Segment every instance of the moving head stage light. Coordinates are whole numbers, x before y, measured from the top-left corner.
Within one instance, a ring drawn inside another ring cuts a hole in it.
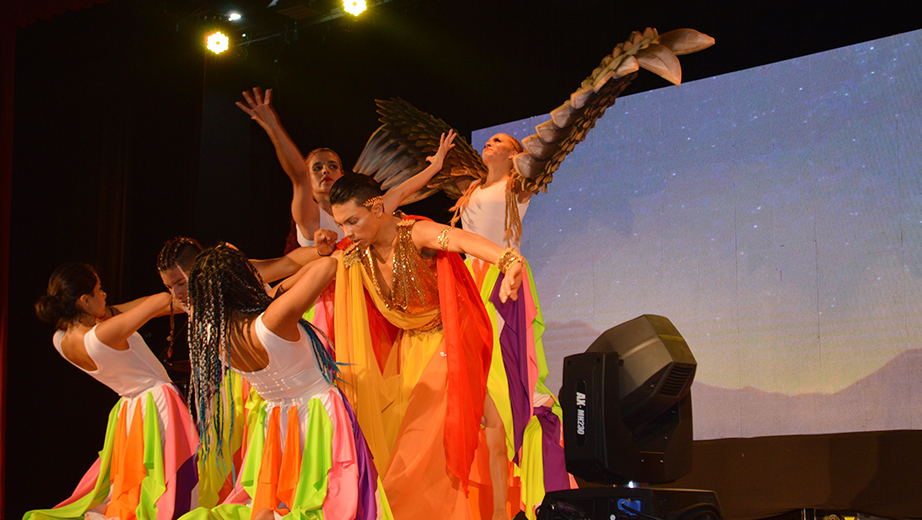
[[[672,482],[690,473],[692,469],[692,415],[691,388],[697,364],[687,344],[671,322],[663,316],[644,315],[605,331],[584,353],[565,358],[562,390],[559,395],[564,415],[563,427],[567,470],[575,476],[592,483],[613,484],[621,487],[596,487],[550,493],[544,498],[539,519],[616,519],[639,518],[646,515],[673,520],[718,520],[722,518],[715,493],[711,491],[683,490],[627,487],[634,483],[657,484]]]

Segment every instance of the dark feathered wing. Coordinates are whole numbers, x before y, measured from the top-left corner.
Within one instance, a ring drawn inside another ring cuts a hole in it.
[[[377,100],[378,111],[382,125],[370,137],[354,168],[354,172],[372,175],[386,190],[401,183],[427,167],[426,157],[433,155],[438,151],[441,133],[448,133],[449,126],[443,121],[417,109],[402,99]],[[461,194],[452,180],[461,176],[479,180],[486,177],[486,169],[479,155],[462,136],[457,136],[454,142],[454,146],[446,156],[441,171],[434,176],[426,186],[403,202],[410,203],[423,199],[440,189],[444,191],[451,197],[457,199]]]

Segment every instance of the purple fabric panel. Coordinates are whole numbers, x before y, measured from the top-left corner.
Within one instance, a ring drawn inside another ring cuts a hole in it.
[[[570,481],[566,469],[564,448],[560,445],[561,425],[558,416],[553,413],[550,407],[543,406],[535,408],[535,414],[538,419],[542,429],[542,449],[545,492],[549,492],[570,489]]]
[[[353,427],[359,473],[360,500],[357,505],[356,520],[375,520],[377,516],[376,494],[377,488],[378,473],[374,464],[372,455],[350,404],[340,390],[340,396],[349,415]]]
[[[174,520],[178,518],[192,509],[192,496],[193,490],[198,483],[198,469],[195,457],[189,457],[180,467],[177,471],[175,482],[176,487],[175,492],[175,501],[173,515]]]
[[[524,302],[524,285],[519,288],[518,300],[508,299],[506,303],[502,303],[499,298],[499,290],[505,275],[500,272],[490,297],[490,302],[495,305],[498,314],[506,322],[499,335],[499,339],[505,372],[507,378],[513,418],[513,434],[515,454],[513,462],[519,463],[519,454],[522,446],[525,428],[530,419],[531,409],[530,394],[528,386],[528,367],[526,317],[526,306]]]

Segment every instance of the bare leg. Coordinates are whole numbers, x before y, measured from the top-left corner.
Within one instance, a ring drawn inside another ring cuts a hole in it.
[[[489,468],[492,485],[493,497],[493,513],[492,520],[508,520],[506,509],[506,504],[508,496],[508,463],[504,424],[497,408],[491,397],[487,394],[484,405],[484,430],[489,456]]]

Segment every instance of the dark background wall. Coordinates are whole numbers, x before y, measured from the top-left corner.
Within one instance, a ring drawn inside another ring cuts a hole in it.
[[[442,118],[467,136],[475,129],[546,112],[559,105],[610,49],[636,29],[693,27],[718,39],[715,48],[682,58],[685,82],[920,28],[914,1],[865,3],[847,8],[840,3],[705,1],[630,5],[609,1],[515,0],[496,2],[393,1],[355,21],[345,18],[309,27],[281,24],[252,29],[283,34],[216,56],[207,56],[198,43],[210,9],[223,5],[162,0],[116,1],[21,28],[17,36],[10,270],[7,428],[6,515],[14,519],[30,508],[49,507],[68,496],[101,447],[105,417],[117,396],[63,361],[50,345],[51,329],[36,320],[31,307],[55,266],[75,259],[97,265],[112,304],[162,289],[153,262],[163,241],[184,233],[207,243],[227,239],[255,258],[280,254],[288,228],[290,188],[266,136],[233,105],[242,90],[257,85],[274,88],[277,110],[302,152],[324,145],[339,150],[347,167],[353,164],[367,137],[377,126],[373,99],[399,96]],[[156,354],[165,347],[166,323],[153,323],[143,331]],[[665,86],[666,82],[644,72],[627,93]],[[446,199],[438,199],[413,210],[441,219]]]

